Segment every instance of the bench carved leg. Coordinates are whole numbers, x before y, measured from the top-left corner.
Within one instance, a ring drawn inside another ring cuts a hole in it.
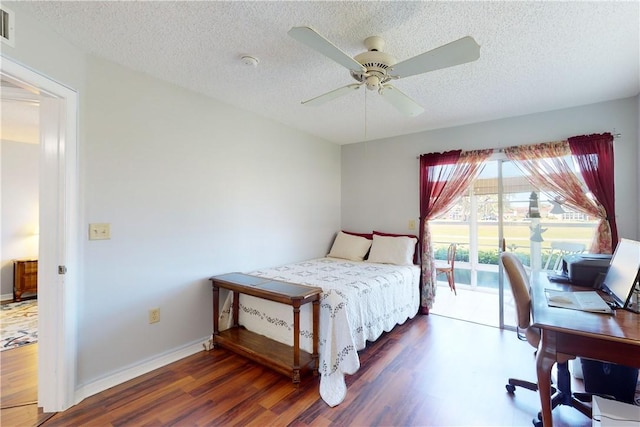
[[[293,383],[297,385],[300,381],[300,302],[295,300],[293,307],[294,328],[293,335],[293,376]]]
[[[219,333],[219,287],[214,285],[212,286],[213,292],[213,329],[212,344],[213,348],[217,348],[216,337]]]
[[[314,376],[317,376],[319,372],[319,311],[320,307],[319,300],[319,296],[312,302],[313,314],[312,312],[313,318],[312,317],[313,327],[313,335],[312,339],[313,345],[313,353],[312,355],[314,366],[313,372]]]

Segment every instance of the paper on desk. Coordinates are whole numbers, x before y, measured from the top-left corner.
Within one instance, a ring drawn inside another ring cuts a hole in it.
[[[552,307],[557,307],[590,312],[599,313],[612,313],[612,309],[607,304],[595,291],[578,291],[576,292],[545,289],[545,293],[548,305]]]
[[[598,396],[593,396],[593,420],[600,423],[601,427],[618,426],[623,426],[638,425],[640,422],[640,407],[633,405],[602,398]]]

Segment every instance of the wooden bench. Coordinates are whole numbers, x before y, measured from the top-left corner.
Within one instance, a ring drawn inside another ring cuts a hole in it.
[[[299,384],[301,375],[311,370],[315,376],[318,372],[319,302],[322,289],[318,287],[312,287],[284,282],[238,273],[230,273],[211,277],[213,293],[213,347],[222,347],[262,364],[291,377],[294,384]],[[250,331],[239,324],[239,293],[292,306],[293,310],[293,347]],[[300,307],[310,302],[313,304],[312,322],[313,334],[312,342],[313,354],[300,350]],[[233,291],[232,319],[234,323],[230,329],[219,331],[219,288]]]

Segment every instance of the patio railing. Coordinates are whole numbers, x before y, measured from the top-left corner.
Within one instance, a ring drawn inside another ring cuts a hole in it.
[[[457,244],[455,268],[455,279],[456,283],[487,288],[498,288],[498,266],[499,260],[498,223],[493,221],[480,222],[475,224],[458,221],[433,221],[432,237],[436,259],[446,259],[446,249],[452,242]],[[546,266],[552,270],[555,265],[555,259],[548,263],[549,257],[559,256],[552,246],[556,242],[581,243],[587,251],[597,224],[593,221],[562,222],[537,220],[536,226],[543,241],[531,241],[531,237],[534,232],[531,220],[524,221],[507,221],[503,223],[507,251],[516,252],[526,266],[541,269]]]

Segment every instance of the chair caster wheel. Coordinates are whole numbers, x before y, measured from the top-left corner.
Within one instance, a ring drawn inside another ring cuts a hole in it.
[[[504,386],[509,394],[514,394],[516,388],[515,386],[511,384],[508,384]]]

